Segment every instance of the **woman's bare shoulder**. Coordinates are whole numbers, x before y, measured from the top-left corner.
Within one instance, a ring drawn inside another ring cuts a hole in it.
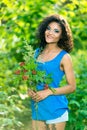
[[[63,64],[72,63],[72,59],[70,55],[71,54],[66,53],[63,57],[61,63]]]

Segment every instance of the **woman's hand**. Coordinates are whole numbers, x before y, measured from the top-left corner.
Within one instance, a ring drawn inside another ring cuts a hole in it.
[[[44,99],[50,95],[52,95],[53,94],[51,90],[49,89],[45,90],[42,90],[35,93],[36,92],[32,92],[30,93],[33,100],[37,102],[38,102]]]
[[[44,99],[50,95],[54,94],[53,93],[50,89],[43,90],[36,92],[32,91],[34,90],[28,89],[28,96],[30,96],[34,101],[38,102]]]
[[[34,98],[32,97],[36,95],[36,91],[35,93],[32,89],[28,89],[28,96],[32,98]]]

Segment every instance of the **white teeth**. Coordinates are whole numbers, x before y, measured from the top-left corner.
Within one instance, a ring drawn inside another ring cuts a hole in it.
[[[53,38],[50,36],[46,36],[51,39]]]

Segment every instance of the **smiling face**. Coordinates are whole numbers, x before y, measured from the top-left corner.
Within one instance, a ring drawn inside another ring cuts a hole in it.
[[[45,37],[46,43],[56,43],[57,45],[57,43],[61,37],[62,32],[61,28],[59,24],[55,22],[52,22],[49,24],[48,25],[45,32]]]

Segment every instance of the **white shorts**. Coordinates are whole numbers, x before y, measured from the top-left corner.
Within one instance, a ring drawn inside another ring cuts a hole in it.
[[[65,111],[64,114],[57,118],[52,120],[48,120],[47,119],[46,124],[53,124],[63,122],[68,121],[68,111]]]

